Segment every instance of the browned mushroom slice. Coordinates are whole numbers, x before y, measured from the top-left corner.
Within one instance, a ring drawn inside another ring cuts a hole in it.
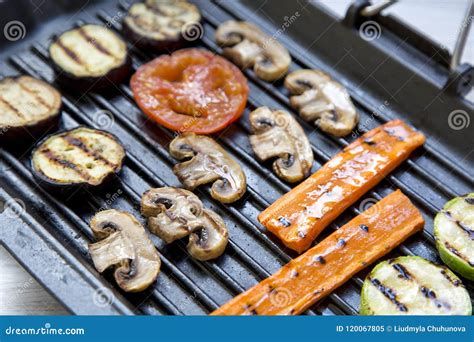
[[[202,203],[196,195],[189,191],[183,189],[168,187],[163,187],[149,190],[143,194],[141,205],[141,211],[144,216],[148,218],[148,224],[151,231],[166,242],[169,243],[189,235],[189,241],[187,249],[191,256],[199,260],[207,260],[216,258],[222,254],[228,242],[228,233],[224,222],[221,217],[214,212],[203,208]]]
[[[192,190],[199,185],[213,182],[211,190],[211,194],[213,198],[223,203],[231,203],[241,198],[246,190],[246,178],[239,164],[218,144],[213,139],[209,137],[192,133],[185,133],[175,138],[170,145],[170,154],[175,158],[179,160],[190,159],[174,166],[173,171],[184,185],[188,189]]]
[[[359,117],[349,95],[344,87],[324,73],[317,70],[298,70],[289,74],[286,78],[284,83],[291,93],[295,95],[290,98],[291,105],[298,110],[302,118],[306,121],[313,121],[320,129],[337,137],[349,134],[357,124]]]
[[[273,164],[273,170],[279,177],[289,182],[297,182],[308,176],[314,159],[310,144],[303,129],[289,113],[281,110],[273,111],[266,107],[261,107],[250,113],[250,121],[254,134],[250,136],[251,145],[254,152],[260,160],[264,161],[268,159],[277,157]]]
[[[114,276],[118,284],[124,291],[131,292],[138,292],[144,290],[154,282],[160,270],[161,262],[158,253],[153,244],[148,237],[143,227],[135,217],[126,212],[111,209],[99,212],[91,220],[90,225],[96,238],[101,240],[88,246],[94,265],[99,272],[103,272],[110,267],[115,267]]]
[[[291,62],[291,58],[286,48],[272,37],[264,33],[256,26],[248,22],[230,21],[222,23],[218,28],[215,35],[217,43],[225,48],[222,53],[242,68],[248,68],[253,67],[255,72],[258,77],[266,81],[273,81],[284,76],[287,72]]]

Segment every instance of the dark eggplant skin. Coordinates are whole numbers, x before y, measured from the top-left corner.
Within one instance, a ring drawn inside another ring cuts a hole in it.
[[[57,130],[59,126],[60,119],[63,107],[62,101],[56,113],[44,119],[33,124],[29,124],[22,126],[0,126],[0,146],[14,150],[22,149],[30,145],[48,134]],[[42,80],[36,79],[42,82],[53,88],[61,95],[58,89],[51,84]],[[7,78],[16,80],[24,75],[19,76],[1,78],[0,82]]]
[[[127,81],[133,72],[132,61],[129,50],[127,45],[125,43],[127,51],[125,59],[123,63],[117,67],[109,71],[107,74],[95,77],[79,77],[65,70],[58,65],[56,63],[52,57],[48,48],[48,54],[55,73],[55,82],[64,87],[70,90],[87,92],[88,91],[93,91],[102,90],[113,87],[113,86],[121,83]],[[64,34],[68,32],[79,28],[81,26],[77,26],[66,30],[54,36],[50,46],[55,43]],[[118,38],[124,40],[119,36],[117,35]]]
[[[201,39],[198,39],[191,41],[184,39],[182,34],[178,39],[174,40],[158,40],[143,36],[130,27],[125,20],[122,23],[122,31],[125,37],[135,46],[141,49],[148,50],[156,52],[172,52],[185,47],[191,47],[197,45]],[[202,24],[200,21],[199,23],[201,26]]]
[[[2,147],[13,148],[13,149],[22,148],[35,142],[46,134],[50,134],[58,129],[61,113],[61,108],[58,113],[34,124],[34,125],[19,126],[13,127],[6,127],[0,128],[0,144]]]
[[[202,15],[197,5],[186,1],[172,3],[172,1],[148,0],[132,4],[128,9],[127,13],[122,20],[122,33],[134,46],[151,51],[168,53],[187,46],[194,46],[199,42],[203,34],[203,20]],[[157,39],[143,34],[140,30],[150,33],[156,33],[155,31],[137,23],[135,19],[143,15],[142,11],[147,12],[151,15],[168,18],[170,20],[168,28],[174,29],[176,33],[175,37],[169,36],[165,39]],[[170,12],[168,6],[179,8],[173,15],[173,11]],[[176,20],[181,23],[181,27],[171,24]],[[138,26],[139,30],[135,30],[134,26]],[[162,4],[165,8],[159,8]]]
[[[117,136],[109,132],[103,130],[92,128],[83,125],[79,125],[73,128],[52,133],[37,142],[31,152],[30,159],[30,168],[34,178],[38,184],[45,190],[56,195],[71,197],[86,196],[91,193],[101,193],[106,192],[109,190],[116,190],[120,185],[119,176],[125,161],[127,157],[127,153],[124,145]],[[57,183],[46,177],[35,169],[33,157],[35,153],[42,145],[45,141],[54,136],[70,132],[81,128],[86,128],[105,133],[114,138],[119,145],[124,149],[124,155],[120,165],[114,173],[111,173],[105,177],[101,184],[95,186],[86,182],[76,183]]]
[[[127,56],[125,62],[120,66],[109,71],[105,76],[97,77],[78,77],[64,70],[55,64],[52,59],[53,68],[55,71],[55,82],[68,89],[77,91],[77,90],[86,92],[91,91],[95,91],[110,88],[127,80],[132,73],[132,61],[130,56],[127,52]]]

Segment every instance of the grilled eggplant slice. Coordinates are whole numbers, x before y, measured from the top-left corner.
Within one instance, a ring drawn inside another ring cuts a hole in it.
[[[120,171],[126,152],[116,137],[107,132],[83,127],[79,127],[72,130],[66,131],[49,136],[39,143],[32,153],[32,168],[36,177],[43,185],[47,185],[53,188],[60,188],[65,189],[80,186],[96,187],[103,184],[112,176]]]
[[[423,258],[415,256],[404,256],[379,263],[367,277],[362,288],[360,314],[365,315],[472,315],[471,301],[468,293],[457,276],[445,267],[436,265]]]
[[[15,143],[39,138],[48,131],[56,128],[58,123],[61,109],[61,95],[57,90],[48,84],[40,80],[27,76],[22,76],[18,77],[8,77],[0,80],[0,142],[5,141],[11,141],[15,140]]]
[[[49,48],[50,56],[57,71],[57,80],[67,86],[72,86],[76,89],[88,90],[104,88],[123,81],[131,72],[131,60],[128,54],[126,43],[112,31],[99,25],[94,25],[88,24],[68,31],[62,34],[53,41]]]
[[[143,3],[137,3],[131,6],[126,17],[123,19],[123,32],[134,45],[144,49],[151,49],[157,51],[169,51],[178,49],[188,43],[196,41],[202,37],[203,32],[203,28],[200,23],[201,19],[201,14],[196,6],[185,1],[179,0],[148,0]]]
[[[111,209],[109,210],[101,211],[92,218],[90,225],[95,237],[100,241],[89,245],[89,251],[95,267],[101,273],[111,267],[115,269],[114,276],[118,284],[124,291],[131,292],[137,292],[142,291],[151,285],[155,280],[159,274],[161,263],[158,252],[148,236],[144,228],[134,216],[127,212]]]
[[[448,202],[444,207],[442,211],[437,214],[434,221],[434,230],[437,248],[444,263],[454,271],[467,279],[474,280],[474,192],[464,196],[455,198]]]

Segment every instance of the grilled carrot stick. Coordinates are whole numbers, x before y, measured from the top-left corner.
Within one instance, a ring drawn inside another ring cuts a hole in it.
[[[288,247],[300,253],[309,248],[312,242],[323,229],[345,210],[407,158],[412,151],[424,143],[425,139],[424,135],[413,130],[403,122],[399,120],[391,121],[368,132],[346,147],[339,153],[305,181],[280,198],[260,214],[258,219],[266,228],[277,236]]]
[[[423,228],[424,222],[423,218],[418,210],[401,191],[397,190],[389,195],[333,233],[320,243],[284,266],[278,271],[252,288],[236,297],[212,313],[212,315],[288,315],[299,314],[344,283],[355,274],[390,251],[408,237]]]

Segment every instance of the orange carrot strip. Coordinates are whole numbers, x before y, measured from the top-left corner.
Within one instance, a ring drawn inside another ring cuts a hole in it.
[[[355,274],[393,249],[408,237],[423,228],[424,221],[419,211],[401,191],[397,190],[381,200],[332,234],[320,243],[297,258],[291,261],[274,274],[247,291],[239,295],[212,313],[212,315],[290,315],[302,313],[316,302],[324,297],[351,278]]]
[[[345,210],[407,158],[412,151],[424,143],[425,139],[424,135],[413,130],[403,122],[399,120],[391,121],[368,132],[346,147],[339,153],[305,181],[280,198],[259,215],[258,219],[266,228],[277,236],[288,247],[300,253],[309,248],[312,242],[320,233],[329,224]]]

